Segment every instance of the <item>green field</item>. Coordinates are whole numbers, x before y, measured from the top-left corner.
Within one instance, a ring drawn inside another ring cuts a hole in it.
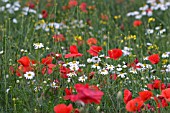
[[[91,113],[126,113],[130,112],[139,113],[170,113],[170,22],[170,0],[0,0],[0,113]]]

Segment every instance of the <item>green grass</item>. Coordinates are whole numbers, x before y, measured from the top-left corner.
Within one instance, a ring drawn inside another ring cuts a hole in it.
[[[95,76],[91,79],[89,79],[84,82],[93,85],[99,85],[100,90],[104,92],[100,105],[90,104],[85,107],[81,112],[95,113],[93,112],[106,113],[123,113],[127,112],[123,100],[123,92],[127,87],[133,94],[133,98],[138,97],[138,92],[147,89],[146,85],[154,80],[153,76],[161,80],[166,84],[170,82],[169,72],[161,72],[162,66],[165,65],[161,62],[165,59],[161,57],[163,53],[170,51],[170,28],[169,30],[170,22],[170,15],[169,13],[170,9],[163,11],[158,10],[153,12],[152,18],[156,20],[149,23],[147,19],[151,18],[146,16],[141,18],[142,25],[138,27],[133,26],[134,17],[128,17],[125,15],[129,12],[138,10],[140,7],[145,5],[145,1],[139,0],[132,2],[132,0],[125,0],[121,3],[117,3],[116,0],[79,0],[78,3],[85,2],[90,6],[95,5],[95,10],[88,10],[88,13],[83,13],[79,8],[79,6],[74,7],[69,10],[62,11],[62,6],[67,5],[69,0],[51,0],[54,6],[50,7],[46,7],[47,1],[43,1],[36,4],[35,2],[35,9],[39,14],[43,9],[47,10],[49,16],[44,19],[39,19],[37,14],[33,14],[31,13],[26,16],[22,14],[22,9],[20,8],[15,14],[11,14],[6,10],[0,13],[0,51],[3,50],[3,54],[0,54],[0,112],[9,113],[52,113],[55,105],[63,103],[67,104],[72,103],[74,108],[81,108],[81,106],[69,101],[62,99],[65,94],[64,90],[67,86],[73,88],[76,83],[80,83],[77,78],[83,74],[87,76],[92,71],[96,72]],[[120,77],[116,80],[110,79],[110,73],[107,75],[98,74],[98,70],[90,68],[92,64],[87,63],[87,59],[92,57],[87,51],[89,47],[86,42],[90,37],[95,37],[98,41],[97,45],[102,47],[103,49],[100,53],[100,55],[104,54],[108,56],[107,51],[113,48],[118,48],[122,49],[125,47],[129,47],[133,49],[131,55],[123,56],[118,60],[107,59],[103,58],[100,64],[103,68],[106,63],[116,66],[120,64],[121,66],[123,61],[128,64],[134,61],[137,57],[140,63],[146,64],[150,64],[156,72],[154,73],[150,69],[146,69],[146,71],[139,72],[135,74],[129,72],[129,68],[124,69],[120,72],[127,73],[125,78]],[[22,78],[17,76],[9,70],[12,65],[15,71],[20,64],[16,61],[23,56],[27,56],[31,59],[41,62],[41,59],[46,57],[51,52],[56,52],[63,55],[59,60],[53,60],[53,64],[57,65],[52,74],[48,75],[47,72],[44,76],[41,71],[43,64],[39,63],[36,64],[34,71],[36,75],[34,79],[28,81],[22,74]],[[82,72],[77,77],[73,78],[72,82],[68,83],[66,79],[61,78],[60,74],[58,61],[69,62],[74,60],[78,60],[82,64],[86,64],[86,68],[82,68]],[[52,28],[47,32],[42,29],[35,30],[35,25],[42,20],[46,23],[52,22],[63,23],[67,24],[67,28],[59,29],[54,29]],[[64,56],[69,53],[69,47],[74,44],[77,45],[79,52],[83,54],[83,57],[65,59]],[[145,35],[146,29],[153,29],[157,26],[167,29],[165,33],[163,33],[164,37],[157,35],[156,30],[153,34]],[[160,55],[160,63],[154,65],[148,61],[144,61],[143,58],[155,53]],[[62,42],[55,42],[52,38],[54,34],[59,34],[59,33],[65,36],[66,40]],[[33,44],[38,42],[43,43],[44,47],[35,51]],[[56,89],[49,86],[55,79],[59,79],[58,88]],[[74,38],[76,36],[81,36],[83,43],[81,46]],[[101,13],[108,15],[108,21],[103,21],[100,17]],[[169,107],[159,109],[163,113],[170,112]],[[136,39],[133,38],[128,40],[124,38],[131,35],[136,35]],[[71,24],[75,20],[79,21],[82,20],[83,28],[79,23]],[[27,1],[21,1],[20,3],[22,8],[24,7]],[[156,107],[154,100],[150,100],[146,103],[151,103]],[[13,17],[17,19],[18,23],[16,24],[12,22]],[[34,91],[35,87],[41,87],[40,91]],[[147,43],[151,43],[156,46],[148,47]],[[169,56],[165,64],[169,65],[170,58]],[[91,20],[91,26],[87,24],[86,20]],[[7,4],[0,1],[0,7]],[[117,97],[119,90],[122,94],[118,99]],[[124,25],[124,30],[121,30],[119,26]],[[160,90],[153,93],[156,94],[160,94]],[[27,52],[21,52],[21,49],[27,50]],[[56,17],[50,18],[51,13]],[[12,0],[8,3],[12,3],[17,0]],[[142,112],[152,113],[148,110]],[[98,106],[100,106],[100,110],[96,110]],[[6,93],[7,89],[10,89],[8,93]],[[155,112],[157,112],[158,108],[155,108]],[[119,17],[117,20],[115,16]],[[60,48],[64,46],[64,49]],[[46,49],[47,46],[49,50]]]

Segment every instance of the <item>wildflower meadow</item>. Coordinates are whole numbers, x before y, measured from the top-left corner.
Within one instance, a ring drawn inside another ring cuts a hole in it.
[[[170,0],[0,0],[0,113],[130,113],[170,113],[170,22]]]

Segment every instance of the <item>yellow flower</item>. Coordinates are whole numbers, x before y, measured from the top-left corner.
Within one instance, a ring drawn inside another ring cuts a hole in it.
[[[152,18],[152,17],[148,19],[148,23],[156,21],[155,20],[155,18]]]
[[[114,19],[118,19],[122,17],[119,15],[116,16],[114,16]]]
[[[80,36],[74,36],[74,40],[77,41],[79,40],[80,41],[84,39]]]

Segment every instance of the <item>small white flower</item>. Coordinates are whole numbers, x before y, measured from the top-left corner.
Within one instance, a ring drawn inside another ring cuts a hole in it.
[[[127,65],[124,65],[121,67],[126,68],[127,68]]]
[[[168,58],[170,54],[169,55],[167,51],[166,53],[164,53],[162,54],[162,58]]]
[[[166,71],[166,72],[170,72],[170,64],[168,64],[166,68],[167,68]]]
[[[33,45],[35,50],[36,49],[43,48],[45,46],[41,43],[34,43]]]
[[[148,60],[148,57],[144,57],[143,60]]]
[[[81,82],[85,82],[86,79],[87,81],[87,76],[84,75],[78,78],[80,79],[77,79]]]
[[[145,44],[148,46],[149,46],[153,45],[150,43]]]
[[[2,2],[6,2],[5,3],[9,1],[10,0],[2,0]]]
[[[43,17],[42,14],[39,14],[38,17],[39,18],[41,19]]]
[[[108,74],[108,71],[105,69],[101,69],[103,70],[99,70],[99,74],[106,75]]]
[[[53,88],[55,88],[60,87],[55,83],[57,82],[53,82],[49,85]]]
[[[98,57],[102,57],[101,58],[105,56],[104,54],[103,54]]]
[[[116,68],[117,71],[122,71],[122,68]]]
[[[106,69],[111,71],[114,70],[115,67],[112,65],[106,64]]]
[[[3,5],[1,8],[0,6],[0,11],[2,11],[2,13],[5,9],[5,7]]]
[[[73,66],[69,67],[70,70],[75,71],[79,70],[79,66],[77,65],[71,65]]]
[[[71,78],[69,78],[68,77],[67,82],[71,82]]]
[[[122,50],[123,54],[123,56],[127,56],[131,54],[131,52],[124,50]]]
[[[100,69],[102,68],[98,65],[100,64],[94,64],[90,67],[94,69],[95,69],[95,68],[99,70]]]
[[[159,26],[155,27],[155,30],[160,30],[161,28],[162,27]]]
[[[33,79],[35,75],[35,73],[31,71],[27,72],[24,74],[24,76],[27,80],[28,79]]]
[[[128,47],[124,47],[124,50],[129,51],[133,50],[133,49]]]
[[[16,79],[16,83],[19,83],[21,81],[17,80]]]
[[[137,74],[137,73],[136,69],[132,68],[130,68],[129,71],[130,73]]]
[[[152,29],[147,29],[145,35],[149,34],[153,34],[154,32],[154,30]]]
[[[92,61],[92,59],[88,58],[87,61],[89,63],[93,62]]]
[[[3,49],[1,52],[0,50],[0,54],[3,54],[4,53]]]
[[[94,63],[98,63],[102,60],[97,56],[93,57],[92,58],[92,62]]]
[[[85,67],[87,65],[83,64],[79,64],[79,67]]]
[[[144,66],[148,69],[152,69],[152,65],[148,64],[147,64]]]
[[[70,77],[76,76],[78,75],[74,72],[70,72],[72,73],[68,73],[67,76]]]
[[[12,22],[13,20],[13,24],[14,22],[15,24],[19,22],[15,19],[17,18],[13,18]]]
[[[6,8],[10,8],[11,6],[12,5],[8,3],[7,5],[6,3]]]
[[[10,90],[10,89],[9,87],[6,91],[7,95],[8,93]]]
[[[127,73],[122,73],[118,75],[118,77],[125,78],[125,75],[127,75]]]

